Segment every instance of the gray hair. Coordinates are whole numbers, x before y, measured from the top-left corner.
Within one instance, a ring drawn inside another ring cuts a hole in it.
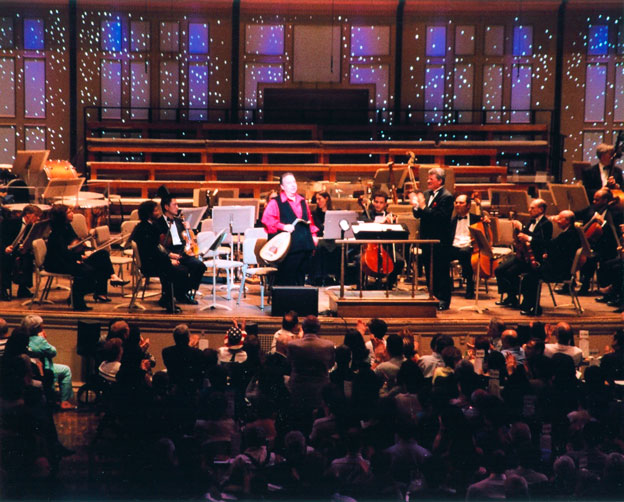
[[[31,314],[24,317],[21,323],[21,327],[27,332],[29,336],[34,336],[41,332],[43,328],[43,319],[39,315],[35,315]]]
[[[428,172],[428,175],[435,175],[438,179],[442,181],[442,184],[444,184],[446,175],[445,174],[445,170],[439,167],[433,167],[435,168],[431,168]]]

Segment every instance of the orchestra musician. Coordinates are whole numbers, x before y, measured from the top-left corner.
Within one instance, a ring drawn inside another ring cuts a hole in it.
[[[309,265],[309,260],[318,242],[318,227],[314,224],[310,210],[305,198],[297,193],[298,186],[294,174],[289,171],[280,175],[280,194],[267,203],[261,220],[270,239],[281,232],[289,232],[291,236],[291,244],[287,254],[279,264],[275,282],[276,285],[304,285],[306,272]]]
[[[620,224],[624,223],[624,215],[620,206],[609,188],[604,187],[596,191],[593,198],[593,204],[583,210],[577,212],[575,216],[584,226],[586,235],[594,253],[587,261],[581,269],[581,289],[579,293],[587,292],[591,279],[598,267],[597,279],[600,287],[605,288],[611,286],[614,276],[614,268],[618,260],[618,248],[621,235]],[[614,289],[596,301],[607,303],[618,303],[619,292]]]
[[[382,190],[374,192],[370,204],[366,204],[366,200],[362,199],[363,206],[363,211],[358,217],[358,221],[386,224],[391,224],[396,223],[396,216],[388,211],[389,197],[388,193]],[[392,271],[387,275],[388,289],[392,289],[396,283],[398,277],[402,272],[405,265],[405,261],[401,255],[396,251],[395,246],[391,244],[383,245],[383,250],[392,259]],[[375,263],[376,251],[372,253],[373,263]],[[366,254],[367,248],[363,248]]]
[[[194,296],[201,283],[204,274],[207,268],[200,259],[192,255],[192,251],[187,250],[187,239],[193,238],[189,234],[188,224],[181,219],[177,199],[172,197],[165,187],[160,188],[162,216],[156,222],[161,235],[161,243],[171,259],[177,261],[178,270],[186,277],[185,281],[177,283],[174,292],[177,303],[197,305],[198,303]]]
[[[38,222],[42,214],[41,209],[37,206],[28,204],[24,207],[20,218],[9,218],[2,221],[2,258],[0,301],[9,301],[12,297],[12,281],[18,285],[17,298],[31,298],[33,293],[29,290],[32,286],[33,266],[34,258],[31,249],[26,249],[22,246],[34,224]]]
[[[56,205],[50,211],[50,223],[51,231],[47,244],[47,251],[44,263],[45,270],[54,273],[70,274],[74,277],[71,294],[74,310],[83,311],[92,309],[86,305],[84,298],[85,293],[92,291],[94,292],[93,298],[95,302],[111,302],[106,293],[109,278],[113,286],[126,285],[130,281],[124,281],[115,274],[110,259],[109,253],[105,250],[100,250],[90,254],[86,253],[87,249],[80,241],[71,225],[74,214],[72,208],[64,205]]]
[[[471,261],[473,250],[469,226],[477,223],[482,219],[478,216],[470,213],[471,201],[470,197],[466,194],[456,195],[454,204],[455,214],[451,221],[452,243],[450,254],[450,260],[458,260],[462,270],[462,276],[466,283],[465,298],[470,299],[474,298],[475,292],[475,286]]]
[[[446,310],[450,307],[451,295],[450,264],[450,250],[452,242],[451,225],[451,219],[454,203],[452,194],[444,188],[445,172],[442,168],[436,167],[428,170],[427,185],[428,189],[423,193],[417,192],[412,195],[411,202],[413,206],[413,213],[415,217],[420,219],[420,239],[435,239],[441,242],[433,246],[433,284],[429,286],[439,302],[438,310]],[[428,282],[430,275],[430,245],[425,245],[422,249],[422,254]]]
[[[541,266],[536,269],[530,269],[522,282],[522,294],[523,300],[520,306],[522,315],[540,315],[541,311],[537,295],[538,283],[540,279],[550,282],[558,282],[568,279],[576,252],[581,245],[579,232],[574,225],[575,217],[573,212],[569,210],[563,210],[553,219],[562,231],[556,237],[548,242],[542,258]]]
[[[339,249],[333,239],[323,239],[324,233],[325,214],[328,210],[332,210],[332,202],[330,194],[324,190],[313,195],[316,206],[312,213],[312,219],[318,230],[317,236],[320,238],[312,257],[312,263],[310,277],[310,281],[313,285],[324,286],[336,284],[340,268],[340,256]]]
[[[582,171],[582,183],[586,190],[589,200],[593,200],[595,192],[603,187],[607,187],[612,189],[624,186],[623,179],[622,170],[614,165],[615,146],[603,143],[597,146],[596,155],[599,162]]]
[[[137,244],[141,265],[141,272],[147,276],[158,276],[161,282],[162,294],[158,304],[170,313],[180,312],[180,308],[174,305],[171,294],[172,286],[174,291],[186,291],[188,286],[186,271],[179,266],[179,261],[175,258],[175,254],[167,253],[160,243],[161,234],[158,222],[162,216],[160,206],[152,200],[142,202],[138,209],[140,223],[139,221],[130,238]]]
[[[529,272],[532,268],[536,268],[541,264],[548,242],[552,239],[553,227],[552,223],[545,215],[547,204],[543,199],[534,199],[529,206],[529,213],[532,219],[524,226],[518,221],[514,220],[514,227],[517,233],[516,242],[517,255],[499,265],[495,272],[499,293],[502,299],[495,304],[514,308],[519,307],[518,300],[520,274]]]

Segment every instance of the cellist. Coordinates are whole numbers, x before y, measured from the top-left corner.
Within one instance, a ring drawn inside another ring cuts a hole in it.
[[[367,204],[367,201],[362,200],[363,212],[358,216],[358,221],[371,222],[385,224],[395,223],[395,215],[388,212],[388,203],[389,195],[384,191],[377,191],[373,195],[371,204]],[[389,246],[384,246],[382,250],[382,270],[388,266],[386,257],[390,257],[390,262],[389,273],[387,277],[388,283],[390,290],[396,282],[398,276],[402,271],[405,263],[402,257],[393,249]],[[363,255],[373,267],[369,267],[377,272],[378,277],[384,276],[384,270],[379,271],[377,263],[377,245],[370,245],[363,249]],[[380,285],[382,281],[377,281]]]
[[[474,298],[474,279],[471,261],[473,250],[469,228],[469,226],[476,224],[482,219],[478,216],[470,213],[471,199],[467,194],[460,194],[455,197],[454,206],[454,215],[451,220],[452,244],[450,255],[451,260],[458,260],[461,266],[462,272],[462,276],[466,282],[465,295],[466,300]]]

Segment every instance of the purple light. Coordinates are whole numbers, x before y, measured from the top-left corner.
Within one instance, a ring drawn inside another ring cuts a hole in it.
[[[514,26],[513,45],[513,56],[528,56],[532,55],[533,31],[532,26]]]
[[[588,55],[607,55],[608,49],[608,25],[593,25],[589,27],[589,34]]]
[[[25,18],[24,21],[24,49],[29,50],[44,50],[44,23],[42,19]]]
[[[446,53],[446,26],[431,26],[427,28],[426,47],[426,55],[432,57],[443,57]]]
[[[192,54],[207,54],[209,46],[209,34],[208,25],[204,23],[189,23],[189,52]]]
[[[122,27],[120,21],[112,21],[106,20],[101,22],[101,50],[119,52],[122,48]]]

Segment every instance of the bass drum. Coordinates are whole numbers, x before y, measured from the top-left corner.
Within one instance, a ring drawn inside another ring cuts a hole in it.
[[[291,241],[291,234],[288,232],[280,232],[268,241],[266,243],[260,250],[259,255],[262,260],[271,265],[279,263],[284,259],[290,249]]]

